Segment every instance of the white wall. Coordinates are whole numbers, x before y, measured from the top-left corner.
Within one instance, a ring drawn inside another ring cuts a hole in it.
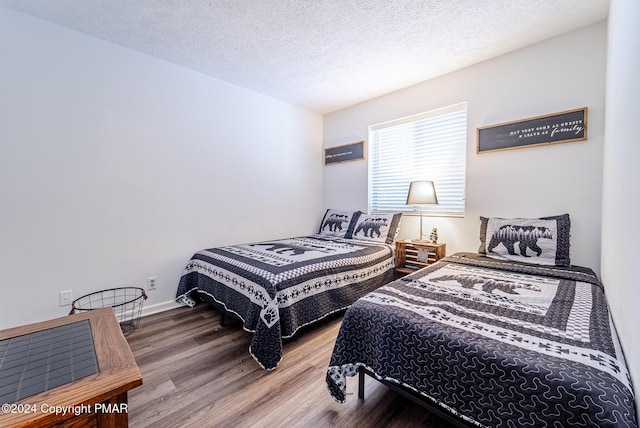
[[[640,287],[637,268],[638,258],[637,244],[640,240],[640,230],[637,218],[640,205],[640,193],[637,188],[640,177],[640,148],[637,123],[640,112],[640,87],[637,80],[640,75],[640,3],[636,0],[614,0],[611,4],[609,20],[606,119],[604,155],[602,235],[602,276],[615,324],[619,333],[636,392],[636,406],[640,410],[640,336],[637,329],[640,324],[640,312],[637,307],[640,300]]]
[[[58,291],[72,289],[75,298],[91,291],[120,286],[145,286],[147,276],[157,276],[158,289],[149,293],[148,307],[172,300],[184,265],[196,249],[228,244],[312,233],[320,220],[322,205],[322,116],[145,55],[0,7],[0,295],[0,329],[63,315],[70,309],[58,307]]]
[[[325,116],[324,123],[324,148],[368,138],[368,126],[374,124],[466,101],[468,105],[468,145],[467,156],[466,217],[462,219],[431,217],[425,220],[425,228],[438,227],[440,240],[447,243],[447,254],[459,251],[477,251],[479,244],[479,216],[534,217],[570,213],[572,221],[572,263],[588,266],[599,272],[600,262],[600,232],[606,53],[606,22],[601,22],[426,82]],[[477,127],[552,113],[585,106],[589,108],[587,141],[481,154],[475,154],[475,133]],[[324,205],[328,208],[367,209],[367,162],[361,161],[327,166],[324,170]],[[418,216],[403,218],[399,238],[413,238],[418,236]]]

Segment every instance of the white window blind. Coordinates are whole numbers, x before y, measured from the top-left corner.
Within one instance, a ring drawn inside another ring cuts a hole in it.
[[[425,214],[447,216],[464,216],[465,206],[465,182],[467,123],[467,103],[461,103],[452,106],[401,119],[370,126],[369,131],[369,208],[370,212],[401,211],[419,211],[418,207],[405,205],[410,182],[416,180],[430,180],[434,182],[439,204],[422,206]]]

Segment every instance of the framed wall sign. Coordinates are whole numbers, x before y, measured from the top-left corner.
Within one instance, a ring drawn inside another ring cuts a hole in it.
[[[348,144],[329,148],[326,148],[324,152],[324,164],[326,165],[338,163],[365,159],[366,151],[366,145],[364,140],[357,142]]]
[[[579,141],[587,140],[587,107],[572,110],[494,125],[477,128],[477,140],[476,153],[482,153],[503,150]]]

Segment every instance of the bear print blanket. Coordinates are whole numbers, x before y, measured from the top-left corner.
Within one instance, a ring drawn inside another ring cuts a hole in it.
[[[266,370],[275,369],[282,357],[282,339],[293,336],[299,328],[319,320],[332,313],[345,309],[361,296],[393,280],[394,264],[392,246],[385,243],[342,238],[324,235],[309,236],[207,249],[197,252],[187,264],[179,283],[176,300],[192,305],[204,294],[241,319],[245,330],[254,333],[249,350],[256,361]]]
[[[364,296],[347,310],[334,349],[326,377],[329,392],[339,403],[346,400],[346,377],[355,375],[361,366],[380,379],[391,381],[421,395],[425,402],[438,406],[467,424],[491,427],[558,426],[637,427],[634,395],[629,374],[599,280],[590,269],[534,265],[491,259],[471,254],[458,253],[406,277],[399,279]]]

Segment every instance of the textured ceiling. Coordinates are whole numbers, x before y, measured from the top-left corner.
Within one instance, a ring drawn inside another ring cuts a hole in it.
[[[610,0],[225,0],[0,0],[0,5],[130,48],[320,113],[326,113],[412,85],[571,30],[606,19]]]

